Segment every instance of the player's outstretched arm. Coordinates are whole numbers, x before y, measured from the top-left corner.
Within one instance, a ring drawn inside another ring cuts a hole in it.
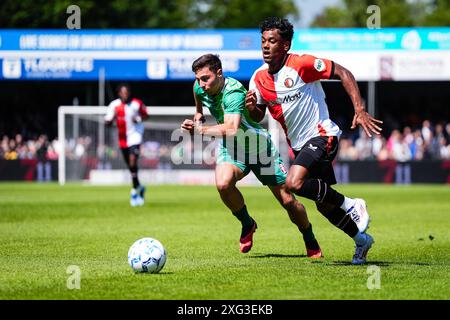
[[[355,129],[357,125],[361,126],[370,138],[373,134],[379,135],[383,129],[379,126],[383,123],[383,121],[376,119],[366,112],[365,106],[355,79],[352,73],[347,69],[336,63],[334,63],[335,68],[333,78],[341,80],[343,86],[350,97],[355,110],[355,114],[353,118],[351,129]]]
[[[258,106],[257,101],[256,92],[253,90],[249,90],[246,95],[245,99],[245,103],[246,107],[249,111],[249,113],[251,117],[254,121],[258,122],[262,121],[265,115],[266,109],[266,105],[260,104]]]
[[[233,136],[237,134],[241,121],[241,114],[224,114],[224,122],[225,123],[211,126],[204,126],[198,123],[194,124],[194,131],[198,133],[203,135],[214,136]]]

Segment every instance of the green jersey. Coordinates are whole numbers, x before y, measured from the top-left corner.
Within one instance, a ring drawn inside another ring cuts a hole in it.
[[[246,153],[259,153],[258,147],[259,143],[251,143],[258,141],[262,138],[270,143],[270,134],[260,124],[252,120],[248,110],[245,106],[245,99],[247,91],[243,85],[238,81],[226,76],[224,85],[220,93],[214,96],[209,96],[195,81],[194,91],[198,101],[201,101],[202,105],[208,108],[211,114],[216,120],[218,124],[224,124],[224,114],[240,114],[241,116],[240,132],[236,136],[235,141],[239,146],[243,147]]]

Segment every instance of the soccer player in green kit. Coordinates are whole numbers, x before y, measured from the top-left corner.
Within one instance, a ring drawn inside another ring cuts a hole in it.
[[[304,239],[308,257],[315,258],[322,258],[322,252],[312,230],[312,226],[309,221],[304,206],[296,200],[293,194],[286,190],[285,184],[287,173],[279,154],[272,142],[268,131],[251,119],[245,105],[245,98],[247,91],[241,83],[234,79],[223,75],[221,61],[217,55],[207,54],[200,57],[193,62],[192,68],[196,78],[193,89],[196,108],[196,113],[193,120],[187,118],[180,127],[193,133],[215,137],[222,136],[223,140],[218,150],[215,174],[216,186],[222,200],[242,225],[242,229],[240,237],[240,252],[245,253],[251,250],[253,243],[253,235],[257,227],[257,223],[249,214],[242,193],[236,188],[236,183],[252,171],[261,183],[268,186],[278,201],[286,210],[290,219],[298,228]],[[207,107],[212,115],[217,120],[217,125],[204,125],[203,106]]]

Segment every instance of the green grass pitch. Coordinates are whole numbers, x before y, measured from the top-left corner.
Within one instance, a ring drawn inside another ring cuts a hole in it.
[[[266,187],[241,187],[248,209],[258,223],[254,246],[248,254],[241,254],[238,249],[240,225],[222,203],[214,186],[148,186],[145,207],[131,208],[128,203],[129,187],[98,187],[70,184],[63,187],[53,184],[1,183],[0,188],[0,299],[249,299],[297,300],[302,299],[450,299],[450,187],[442,185],[425,186],[365,185],[339,185],[336,189],[351,197],[362,197],[366,199],[372,219],[369,231],[374,237],[375,243],[368,256],[368,265],[353,267],[350,263],[354,250],[353,241],[319,214],[310,200],[303,201],[326,258],[315,260],[306,258],[302,237]],[[134,274],[127,262],[127,252],[133,241],[143,237],[154,237],[163,243],[168,253],[167,263],[160,274]],[[78,266],[81,272],[80,289],[69,289],[67,285],[72,275],[67,268],[72,265]]]

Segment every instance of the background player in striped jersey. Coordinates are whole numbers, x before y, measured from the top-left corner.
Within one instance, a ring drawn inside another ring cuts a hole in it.
[[[148,118],[146,107],[142,101],[131,97],[130,87],[126,84],[120,84],[117,89],[118,99],[113,100],[109,105],[105,118],[105,122],[109,127],[115,119],[118,130],[119,146],[122,152],[125,161],[132,177],[132,189],[130,193],[130,206],[142,206],[144,202],[145,187],[140,184],[138,177],[138,160],[140,152],[140,144],[142,143],[144,128],[142,121]]]
[[[321,257],[322,253],[313,233],[312,226],[309,222],[304,206],[295,199],[294,195],[286,190],[285,183],[287,173],[278,152],[272,143],[269,133],[260,125],[251,119],[245,105],[246,90],[242,84],[235,79],[223,76],[221,61],[217,55],[208,54],[200,57],[193,62],[192,69],[195,74],[196,80],[194,84],[193,91],[196,107],[196,113],[193,120],[187,119],[182,123],[182,128],[199,134],[218,137],[224,137],[218,151],[216,170],[216,186],[224,203],[241,223],[240,250],[243,254],[251,250],[253,243],[253,234],[257,227],[255,220],[248,213],[243,196],[236,187],[236,183],[252,171],[263,184],[268,186],[281,205],[285,208],[292,222],[296,225],[303,235],[308,257],[317,258]],[[203,113],[203,106],[207,107],[216,120],[218,125],[202,125]]]
[[[268,18],[261,23],[262,42],[261,47],[265,64],[254,73],[250,81],[250,89],[246,98],[246,105],[253,119],[259,121],[263,118],[267,107],[275,120],[279,121],[286,135],[288,143],[293,150],[296,157],[289,171],[286,183],[288,189],[298,195],[315,201],[318,210],[333,224],[354,239],[356,245],[352,264],[362,264],[366,262],[366,256],[374,241],[366,232],[369,222],[369,217],[364,200],[347,198],[330,187],[336,183],[332,162],[337,153],[338,139],[342,130],[330,119],[323,89],[319,79],[340,79],[353,104],[355,112],[351,129],[356,128],[360,124],[370,138],[372,134],[380,134],[382,121],[375,119],[367,113],[356,82],[351,72],[333,61],[308,55],[289,54],[293,32],[293,26],[288,20],[279,18]]]

